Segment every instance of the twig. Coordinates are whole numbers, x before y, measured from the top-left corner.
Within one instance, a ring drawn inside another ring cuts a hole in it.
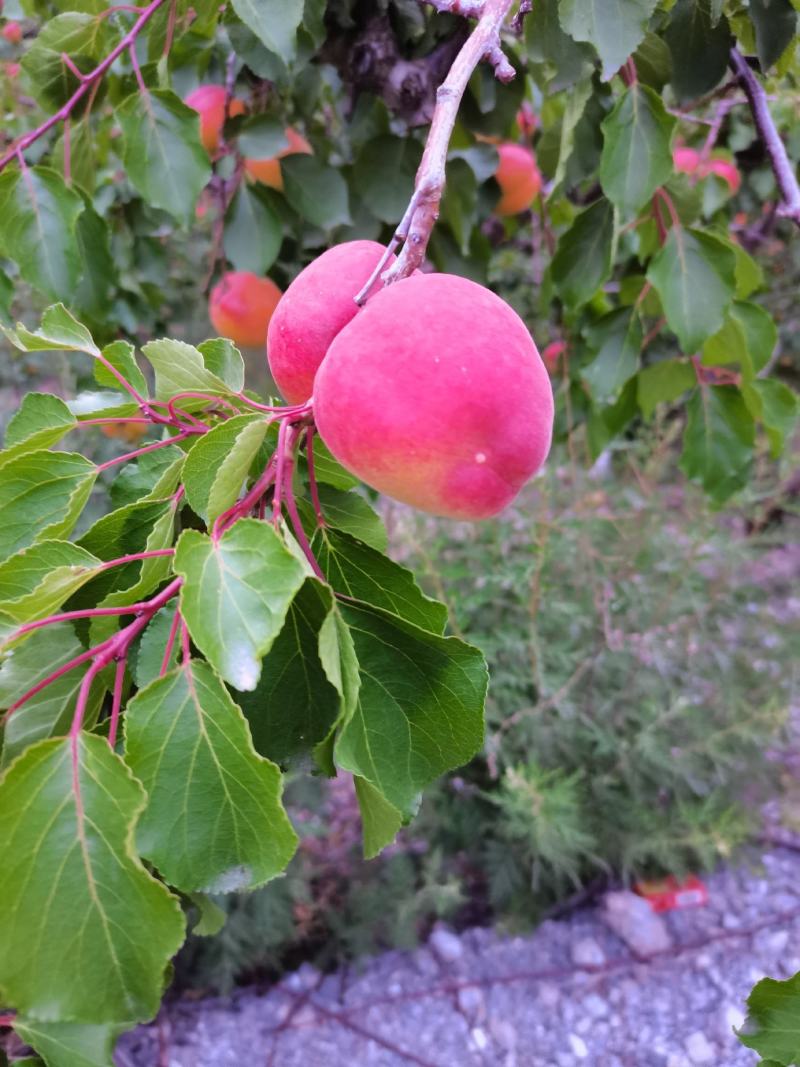
[[[69,117],[76,105],[83,97],[105,74],[119,56],[132,46],[145,25],[166,0],[154,0],[142,11],[134,25],[107,57],[92,71],[84,75],[77,89],[64,105],[37,128],[24,136],[0,159],[0,172],[15,158],[21,158],[21,153],[52,128]]]
[[[730,66],[738,78],[747,98],[757,131],[763,142],[769,157],[781,198],[777,213],[780,217],[790,219],[800,226],[800,189],[794,167],[789,158],[783,141],[779,135],[767,103],[765,90],[748,64],[736,47],[730,50]]]
[[[439,10],[468,15],[480,14],[479,21],[459,52],[446,78],[437,91],[435,109],[423,156],[416,175],[415,190],[408,207],[382,260],[356,298],[357,303],[362,303],[394,250],[403,241],[403,249],[395,263],[382,275],[387,285],[408,276],[422,264],[433,227],[438,216],[439,206],[445,183],[445,168],[448,148],[459,106],[470,77],[480,61],[485,57],[492,63],[499,81],[510,81],[515,73],[500,45],[500,31],[514,0],[486,0],[482,3],[463,0],[436,0],[434,5]]]

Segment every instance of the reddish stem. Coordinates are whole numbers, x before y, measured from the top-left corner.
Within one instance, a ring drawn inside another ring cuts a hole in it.
[[[297,540],[303,552],[317,577],[325,582],[325,576],[320,567],[312,549],[302,524],[297,508],[293,490],[291,484],[291,471],[293,462],[290,456],[286,464],[286,485],[284,491],[284,502]]]
[[[674,229],[681,229],[681,222],[674,204],[670,195],[662,186],[655,192],[654,196],[661,199],[667,207]]]
[[[658,198],[654,195],[652,201],[653,214],[657,227],[660,246],[666,242],[668,234],[660,209]]]
[[[246,495],[240,501],[217,518],[213,526],[211,535],[213,540],[218,540],[227,529],[241,517],[245,516],[259,502],[270,486],[275,478],[276,456],[273,455],[261,476]]]
[[[64,124],[63,164],[64,168],[64,177],[67,185],[71,185],[71,120],[69,117]]]
[[[115,749],[122,699],[122,695],[127,663],[127,656],[123,656],[117,661],[115,674],[108,740],[111,748]]]
[[[326,524],[322,511],[318,485],[315,472],[315,463],[313,449],[313,441],[315,433],[315,427],[312,425],[307,428],[306,435],[306,456],[308,471],[310,493],[318,525],[323,528]]]
[[[190,661],[191,657],[190,639],[187,625],[180,613],[177,613],[180,618],[181,627],[182,659],[183,665],[187,665]]]
[[[160,667],[159,676],[162,677],[167,673],[179,626],[180,626],[182,621],[180,609],[176,608],[165,647],[164,656]]]
[[[140,92],[146,98],[149,94],[145,83],[143,77],[136,53],[136,48],[135,41],[131,41],[128,51],[130,59]]]
[[[81,83],[84,81],[84,75],[76,66],[69,55],[62,51],[61,56],[62,61],[77,80]]]
[[[142,10],[134,25],[111,52],[94,70],[83,76],[83,80],[68,101],[57,111],[38,127],[23,137],[0,159],[0,172],[16,157],[21,158],[21,153],[57,124],[67,118],[92,85],[101,79],[115,61],[136,39],[139,33],[165,0],[153,0],[150,4]]]
[[[225,398],[206,393],[190,391],[186,391],[174,395],[168,405],[172,405],[177,401],[187,399],[198,399],[206,401],[210,405],[212,404],[225,406],[236,415],[241,414],[240,410],[231,402]]]
[[[291,448],[292,440],[290,436],[291,432],[289,421],[283,421],[280,426],[276,453],[277,459],[276,463],[275,486],[273,498],[273,523],[276,527],[280,524],[284,481],[287,462],[287,451]]]
[[[43,689],[57,680],[71,670],[94,657],[101,646],[90,649],[69,661],[33,687],[6,710],[5,721],[20,707]]]
[[[190,430],[185,430],[171,438],[153,443],[121,456],[113,458],[98,466],[97,469],[100,472],[118,464],[130,461],[140,456],[176,443],[186,439],[190,434]]]

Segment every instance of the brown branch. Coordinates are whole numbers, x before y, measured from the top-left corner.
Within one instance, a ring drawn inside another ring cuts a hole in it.
[[[448,148],[460,103],[470,77],[480,61],[485,57],[494,65],[496,76],[502,81],[510,81],[516,73],[501,49],[500,30],[515,0],[485,0],[481,3],[465,5],[464,0],[447,7],[448,0],[442,0],[442,4],[435,4],[439,10],[463,10],[467,14],[480,13],[479,21],[459,52],[446,78],[437,91],[435,109],[423,156],[416,176],[415,189],[408,207],[378,267],[355,299],[357,303],[363,303],[372,285],[386,265],[391,254],[403,241],[403,248],[395,263],[383,275],[384,282],[388,284],[411,275],[423,262],[429,238],[438,215],[440,202],[445,182],[445,168]]]
[[[746,60],[736,48],[730,50],[730,65],[737,77],[746,95],[756,128],[769,156],[781,199],[778,209],[778,216],[790,219],[800,226],[800,189],[794,167],[788,156],[784,143],[779,134],[768,106],[766,92]]]

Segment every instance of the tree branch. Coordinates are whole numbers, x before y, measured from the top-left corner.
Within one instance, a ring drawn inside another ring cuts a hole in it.
[[[469,79],[480,61],[485,57],[493,64],[496,76],[502,81],[510,81],[516,73],[501,49],[500,30],[515,0],[483,0],[479,3],[462,0],[442,0],[434,4],[438,9],[479,16],[479,21],[457,55],[449,72],[436,94],[436,105],[422,160],[417,172],[414,192],[408,207],[384,256],[370,279],[355,299],[357,303],[363,303],[376,277],[383,271],[390,256],[402,241],[403,249],[397,260],[383,276],[386,284],[405,278],[421,265],[433,227],[438,216],[439,206],[445,183],[445,168],[448,148],[460,104]]]
[[[768,106],[765,90],[748,64],[737,48],[732,48],[730,54],[730,65],[741,84],[747,98],[756,128],[769,156],[781,198],[777,215],[790,219],[800,226],[800,189],[794,167],[787,154],[785,146],[777,130]]]
[[[38,127],[24,136],[10,148],[8,152],[0,159],[0,172],[15,158],[22,158],[22,152],[60,122],[65,121],[71,114],[76,105],[105,74],[119,56],[132,46],[145,25],[166,0],[151,0],[150,4],[141,11],[140,15],[131,29],[107,57],[92,71],[84,75],[80,75],[80,83],[75,92],[63,106]]]

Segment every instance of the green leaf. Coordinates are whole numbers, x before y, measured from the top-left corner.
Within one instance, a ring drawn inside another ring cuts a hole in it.
[[[678,337],[683,351],[688,354],[694,354],[704,342],[722,326],[725,314],[734,294],[735,282],[735,256],[725,244],[708,234],[698,230],[688,230],[673,226],[663,247],[652,261],[647,276],[661,299],[668,324]]]
[[[272,526],[254,519],[242,519],[216,541],[194,530],[185,530],[178,542],[174,563],[174,571],[184,578],[181,594],[181,609],[194,642],[224,679],[239,690],[252,691],[258,683],[262,659],[281,630],[290,604],[306,577],[306,569],[284,544]]]
[[[225,216],[224,237],[224,252],[236,270],[253,272],[258,275],[264,275],[274,263],[280,250],[283,238],[283,224],[270,199],[255,186],[243,183],[236,193]]]
[[[321,483],[318,488],[324,518],[327,524],[342,530],[381,553],[385,553],[388,546],[388,536],[383,522],[378,514],[360,494],[352,492],[345,493]]]
[[[30,332],[20,322],[15,331],[6,331],[7,335],[14,345],[24,351],[82,351],[94,356],[99,355],[99,350],[88,329],[75,319],[63,304],[57,303],[45,309],[42,316],[40,329]]]
[[[721,329],[703,345],[703,363],[707,365],[720,365],[738,363],[745,378],[752,378],[769,362],[778,340],[777,326],[768,312],[757,304],[734,300]]]
[[[212,176],[207,154],[200,141],[197,113],[186,105],[171,90],[155,90],[144,93],[137,91],[123,101],[115,111],[122,130],[122,158],[130,181],[147,202],[166,211],[186,226],[192,224],[197,198]]]
[[[269,422],[261,415],[242,415],[223,422],[201,438],[190,452],[185,463],[183,477],[187,500],[194,511],[204,519],[208,525],[236,502],[251,466],[266,436]]]
[[[748,409],[754,418],[764,426],[770,444],[771,454],[775,459],[782,454],[786,441],[790,439],[798,420],[798,397],[787,384],[773,379],[758,379],[742,385],[742,394]]]
[[[37,101],[45,110],[54,111],[66,104],[79,86],[79,80],[62,57],[69,55],[73,66],[85,74],[94,68],[104,52],[110,30],[105,20],[93,18],[88,14],[73,10],[55,16],[45,23],[37,37],[22,59],[22,66],[28,76],[30,87]],[[86,103],[85,99],[78,104],[74,111],[79,115]]]
[[[314,156],[296,153],[285,157],[281,162],[286,198],[291,205],[305,221],[324,230],[329,231],[337,226],[351,224],[347,184],[341,172],[324,164]]]
[[[6,448],[0,455],[0,467],[16,456],[49,447],[55,444],[68,432],[77,426],[77,421],[61,398],[46,393],[27,393],[20,406],[9,422],[6,432],[5,444]]]
[[[583,116],[588,102],[593,92],[593,84],[591,78],[587,78],[572,88],[567,97],[561,124],[559,147],[558,162],[553,181],[553,187],[548,196],[552,196],[553,191],[558,191],[567,175],[567,169],[575,147],[575,134]]]
[[[49,297],[55,297],[74,290],[79,280],[81,269],[76,233],[76,224],[84,206],[81,197],[67,186],[61,176],[55,171],[43,166],[36,166],[21,173],[16,169],[9,169],[0,174],[0,253],[18,263],[22,278]]]
[[[312,542],[312,547],[323,573],[335,591],[386,611],[435,634],[442,634],[447,621],[447,611],[444,605],[424,595],[411,572],[374,549],[356,540],[347,533],[327,527],[317,531]]]
[[[69,623],[57,623],[34,632],[8,654],[0,668],[0,707],[8,709],[27,692],[55,671],[86,651]],[[1,765],[6,766],[31,744],[42,739],[67,734],[71,722],[78,693],[85,671],[78,667],[66,673],[29,699],[6,720]],[[99,676],[93,684],[84,721],[87,729],[94,725],[106,687]]]
[[[243,123],[238,134],[238,150],[246,158],[259,160],[275,158],[280,152],[289,147],[289,142],[287,137],[284,123],[271,115],[260,114],[247,119]]]
[[[194,906],[198,909],[199,917],[191,931],[195,936],[213,936],[222,930],[227,920],[227,913],[214,900],[202,893],[193,893],[188,895]]]
[[[747,1000],[748,1012],[747,1023],[737,1034],[743,1044],[783,1066],[796,1063],[800,1057],[800,972],[784,982],[765,977],[756,984]]]
[[[131,849],[134,827],[146,800],[143,789],[104,738],[81,733],[78,737],[40,741],[11,765],[0,782],[0,898],[5,903],[0,916],[0,998],[6,1003],[45,1022],[64,1020],[97,1023],[150,1019],[158,1010],[167,962],[184,940],[184,919],[177,900],[147,872]]]
[[[117,340],[105,346],[101,353],[104,359],[114,367],[134,388],[142,396],[147,396],[148,392],[147,382],[136,361],[134,347],[129,342],[122,340]],[[120,381],[98,360],[94,366],[94,377],[99,384],[113,389],[120,389]]]
[[[696,376],[693,368],[689,363],[678,360],[664,360],[643,369],[637,377],[637,395],[639,406],[646,417],[650,417],[659,403],[669,403],[676,400],[696,384]]]
[[[736,259],[735,275],[736,279],[736,299],[745,299],[764,286],[764,274],[761,265],[736,241],[731,241],[727,244],[734,252]]]
[[[594,64],[591,51],[587,45],[577,43],[562,30],[558,14],[558,0],[537,0],[525,21],[525,43],[528,59],[535,64],[546,64],[548,73],[547,79],[549,91],[555,92],[571,86],[591,73]]]
[[[672,70],[672,63],[670,51],[665,41],[654,33],[648,32],[633,56],[639,81],[661,92],[665,84],[670,81]]]
[[[92,578],[101,564],[98,559],[81,547],[70,542],[45,540],[23,550],[0,563],[0,610],[23,623],[43,618],[57,610],[75,591]]]
[[[177,446],[168,446],[143,455],[136,462],[125,465],[110,486],[109,490],[114,508],[118,509],[132,503],[163,499],[171,495],[176,491],[186,456]]]
[[[0,481],[0,510],[5,520],[0,529],[0,559],[45,538],[58,539],[67,536],[74,526],[89,496],[96,477],[96,467],[80,454],[39,450],[14,457],[3,466]]]
[[[637,83],[626,90],[602,125],[604,144],[600,166],[599,177],[605,193],[625,218],[635,218],[640,209],[649,201],[656,189],[670,178],[673,166],[670,142],[677,121],[666,110],[662,100],[653,90]]]
[[[362,821],[363,850],[364,858],[369,860],[375,857],[388,845],[392,843],[402,824],[402,814],[386,800],[382,793],[365,779],[355,775],[353,779]]]
[[[637,371],[643,338],[641,324],[635,310],[622,308],[612,312],[593,324],[587,333],[587,343],[595,354],[592,362],[581,368],[581,376],[598,402],[603,403],[616,399],[624,385]]]
[[[604,79],[610,79],[641,42],[645,34],[649,19],[655,9],[657,0],[559,0],[561,26],[575,41],[592,43],[601,58]]]
[[[233,8],[239,17],[259,39],[267,49],[287,61],[293,60],[296,52],[296,35],[303,16],[304,0],[233,0]]]
[[[733,386],[702,386],[691,398],[688,405],[688,414],[680,466],[689,478],[698,481],[713,500],[721,503],[746,484],[752,457],[754,438],[753,422],[740,392]]]
[[[472,168],[464,159],[454,158],[447,163],[445,190],[441,205],[441,217],[449,227],[461,254],[465,257],[469,255],[472,235],[479,220],[478,203],[478,181]]]
[[[226,396],[239,390],[227,385],[225,381],[210,369],[201,350],[181,341],[161,339],[149,342],[143,346],[142,351],[154,368],[156,377],[156,395],[158,399],[167,400],[180,393],[190,391]]]
[[[69,1022],[55,1022],[45,1023],[19,1016],[14,1019],[14,1029],[24,1041],[41,1055],[48,1067],[113,1067],[113,1049],[117,1039],[128,1027],[124,1025],[97,1025]]]
[[[308,578],[290,605],[284,625],[264,660],[260,680],[254,692],[235,695],[249,723],[256,751],[278,763],[284,763],[323,741],[337,722],[341,711],[341,696],[336,684],[329,679],[320,652],[323,628],[333,608],[333,597],[329,588],[314,578]]]
[[[109,313],[113,287],[117,280],[115,260],[112,256],[110,243],[111,237],[107,223],[93,208],[88,198],[84,196],[84,208],[77,221],[76,236],[81,265],[81,278],[73,299],[74,305],[97,317],[101,317]]]
[[[714,88],[724,76],[727,69],[729,52],[733,42],[727,20],[724,16],[715,21],[712,17],[710,0],[678,0],[672,11],[670,23],[664,35],[672,55],[672,87],[680,100],[688,100],[697,97]]]
[[[612,252],[614,241],[614,209],[607,199],[601,199],[580,213],[575,219],[571,227],[560,237],[551,267],[553,280],[558,291],[568,305],[578,307],[588,302],[610,275],[612,266]]]
[[[408,138],[385,135],[374,138],[361,146],[356,159],[353,173],[355,186],[360,197],[375,217],[389,224],[396,224],[403,215],[414,188],[415,175],[421,156],[419,144]]]
[[[323,482],[341,490],[349,490],[362,484],[334,458],[318,434],[313,436],[313,450],[315,474],[318,481]],[[301,456],[301,461],[305,463],[304,457]]]
[[[152,861],[168,882],[181,890],[215,893],[256,888],[281,872],[293,854],[297,840],[281,803],[281,775],[276,765],[256,753],[244,716],[212,669],[201,660],[192,660],[151,683],[129,703],[125,717],[125,760],[147,791],[148,802],[137,829],[137,846],[142,855]]]
[[[198,346],[198,350],[201,354],[207,370],[221,379],[231,389],[238,393],[243,390],[245,382],[245,370],[243,358],[238,348],[228,338],[215,338],[201,342]]]
[[[439,775],[468,761],[480,748],[483,737],[483,707],[487,683],[486,665],[480,652],[455,638],[442,638],[374,609],[344,605],[340,609],[352,635],[360,670],[360,687],[353,715],[343,726],[335,747],[336,761],[341,767],[365,778],[390,804],[404,814],[410,814],[420,791]]]
[[[797,14],[790,0],[750,0],[748,7],[749,14],[755,28],[757,49],[760,67],[764,74],[778,60],[794,39],[797,32]]]
[[[167,644],[178,604],[174,602],[167,605],[156,613],[144,631],[140,640],[133,650],[130,659],[131,673],[138,688],[142,689],[159,677],[165,654]],[[177,662],[180,642],[176,640],[173,644],[166,670],[171,670]]]

